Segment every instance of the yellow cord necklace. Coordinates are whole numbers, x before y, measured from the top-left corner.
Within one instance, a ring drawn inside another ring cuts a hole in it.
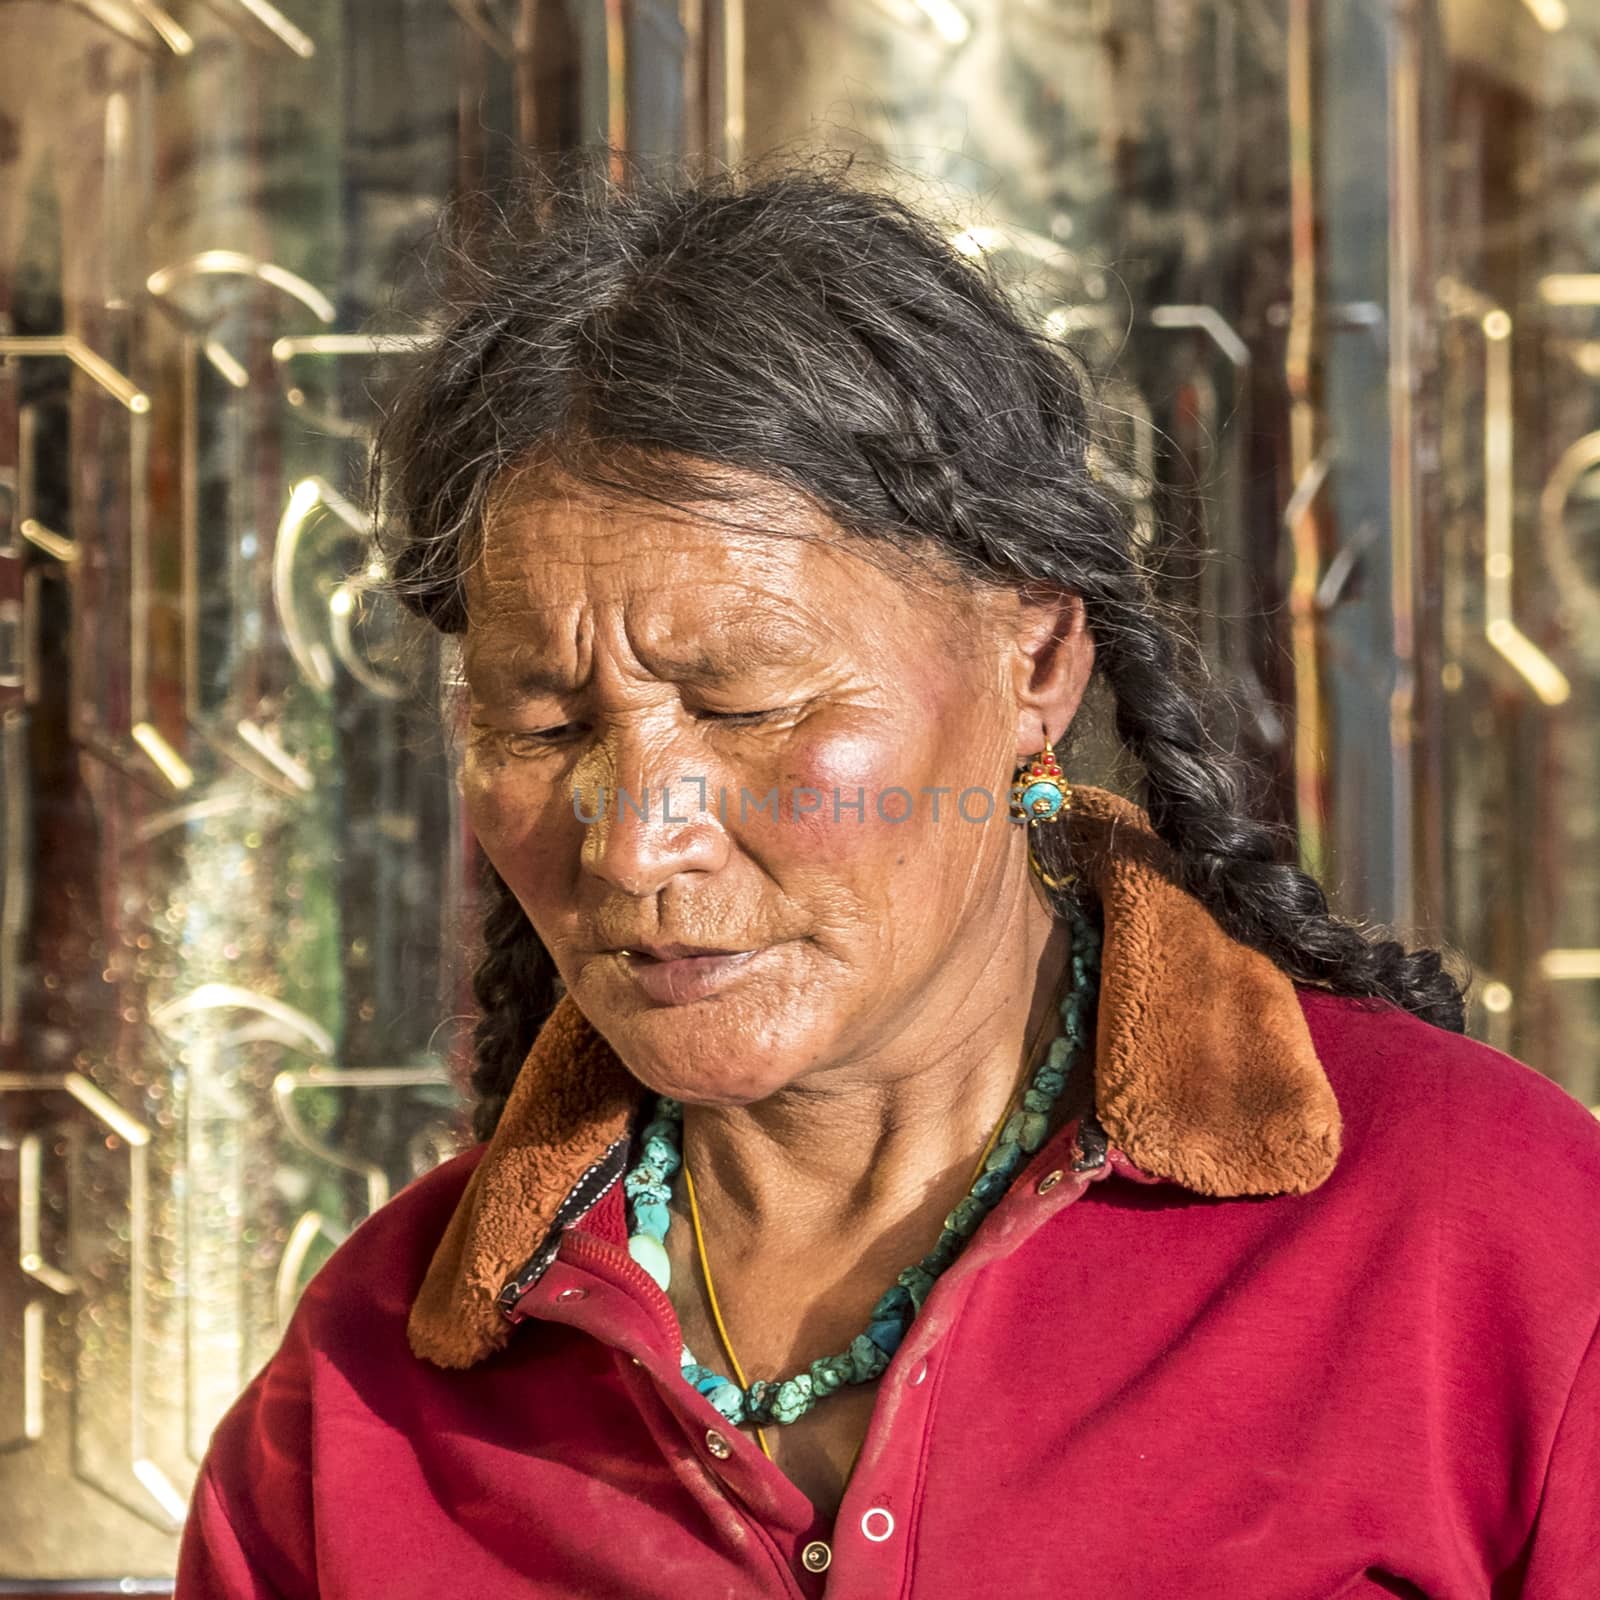
[[[688,1205],[698,1260],[713,1321],[723,1349],[737,1382],[748,1391],[750,1384],[733,1346],[718,1300],[706,1249],[694,1182],[685,1153],[683,1168]],[[1020,1095],[1020,1089],[1014,1091],[989,1136],[976,1162],[968,1188],[978,1180]],[[1053,1008],[1047,1008],[1044,1018],[1029,1050],[1022,1080],[1025,1084],[1038,1062],[1040,1045],[1048,1035]],[[773,1459],[764,1428],[751,1423],[760,1448],[769,1460]],[[853,1471],[865,1438],[857,1444],[846,1477]]]

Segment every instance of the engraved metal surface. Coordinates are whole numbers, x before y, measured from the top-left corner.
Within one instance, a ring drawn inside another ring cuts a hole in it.
[[[1128,505],[1140,550],[1175,608],[1225,616],[1205,637],[1232,710],[1211,735],[1261,754],[1276,779],[1270,797],[1343,908],[1458,947],[1480,966],[1471,1025],[1594,1103],[1600,1100],[1600,754],[1592,733],[1600,624],[1600,203],[1583,175],[1600,154],[1600,0],[1554,6],[1123,0],[879,0],[849,9],[734,0],[460,0],[359,9],[325,0],[9,0],[0,6],[0,1510],[0,1580],[161,1583],[196,1463],[215,1420],[271,1350],[305,1280],[373,1207],[458,1147],[465,883],[460,821],[431,698],[450,661],[413,647],[356,567],[368,442],[385,378],[416,335],[380,325],[388,292],[447,192],[503,186],[519,143],[593,141],[716,158],[814,142],[888,158],[968,253],[997,267],[1098,376],[1106,410],[1092,468]],[[1111,771],[1112,750],[1088,735],[1074,776]]]
[[[670,151],[721,147],[709,124],[700,51],[726,45],[718,7],[686,24],[666,4],[539,6],[528,0],[355,9],[329,0],[198,0],[176,14],[154,0],[11,0],[0,7],[0,1138],[0,1584],[135,1593],[166,1588],[191,1480],[215,1422],[272,1351],[307,1279],[373,1208],[460,1148],[468,862],[435,694],[442,661],[375,593],[360,499],[384,382],[418,335],[374,326],[452,186],[503,187],[518,138],[652,134]],[[569,54],[535,64],[532,49],[567,37]],[[649,29],[650,54],[631,55],[627,29]]]

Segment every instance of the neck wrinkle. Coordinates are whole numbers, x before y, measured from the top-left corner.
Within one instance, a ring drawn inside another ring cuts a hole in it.
[[[1059,1033],[1057,1008],[1070,967],[1070,932],[1065,924],[1055,924],[1036,959],[1025,1018],[1010,1007],[984,1019],[995,1035],[987,1042],[968,1040],[920,1071],[829,1096],[793,1088],[752,1107],[684,1106],[683,1157],[693,1172],[707,1241],[719,1234],[730,1243],[742,1238],[791,1239],[799,1249],[805,1240],[862,1232],[870,1236],[952,1192],[951,1206],[968,1192],[979,1156],[999,1123],[1015,1106],[1034,1067]]]

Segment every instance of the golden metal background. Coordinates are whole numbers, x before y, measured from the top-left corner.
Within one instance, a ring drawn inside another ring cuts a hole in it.
[[[358,495],[385,366],[411,335],[384,322],[388,290],[449,192],[505,184],[519,149],[594,141],[664,157],[845,146],[890,161],[963,249],[1014,269],[1048,325],[1106,375],[1102,470],[1121,478],[1175,599],[1191,606],[1234,709],[1219,737],[1257,750],[1277,779],[1272,798],[1344,909],[1462,949],[1478,967],[1473,1027],[1593,1103],[1600,1100],[1600,405],[1600,0],[863,0],[850,8],[733,0],[0,0],[0,1590],[95,1578],[163,1587],[193,1470],[216,1418],[269,1352],[305,1278],[374,1205],[458,1147],[469,859],[433,703],[439,665],[351,576],[365,531]]]

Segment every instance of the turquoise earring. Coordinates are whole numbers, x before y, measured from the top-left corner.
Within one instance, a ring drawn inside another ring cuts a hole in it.
[[[1061,770],[1047,735],[1043,750],[1021,769],[1012,786],[1010,798],[1010,815],[1014,822],[1032,824],[1056,821],[1062,813],[1070,808],[1071,790]]]
[[[1059,890],[1067,888],[1072,882],[1071,876],[1060,878],[1052,876],[1039,861],[1033,848],[1031,830],[1039,825],[1057,822],[1071,810],[1072,790],[1061,769],[1047,733],[1044,747],[1033,759],[1020,768],[1010,792],[1010,817],[1012,821],[1029,828],[1028,857],[1031,869],[1046,887]]]

